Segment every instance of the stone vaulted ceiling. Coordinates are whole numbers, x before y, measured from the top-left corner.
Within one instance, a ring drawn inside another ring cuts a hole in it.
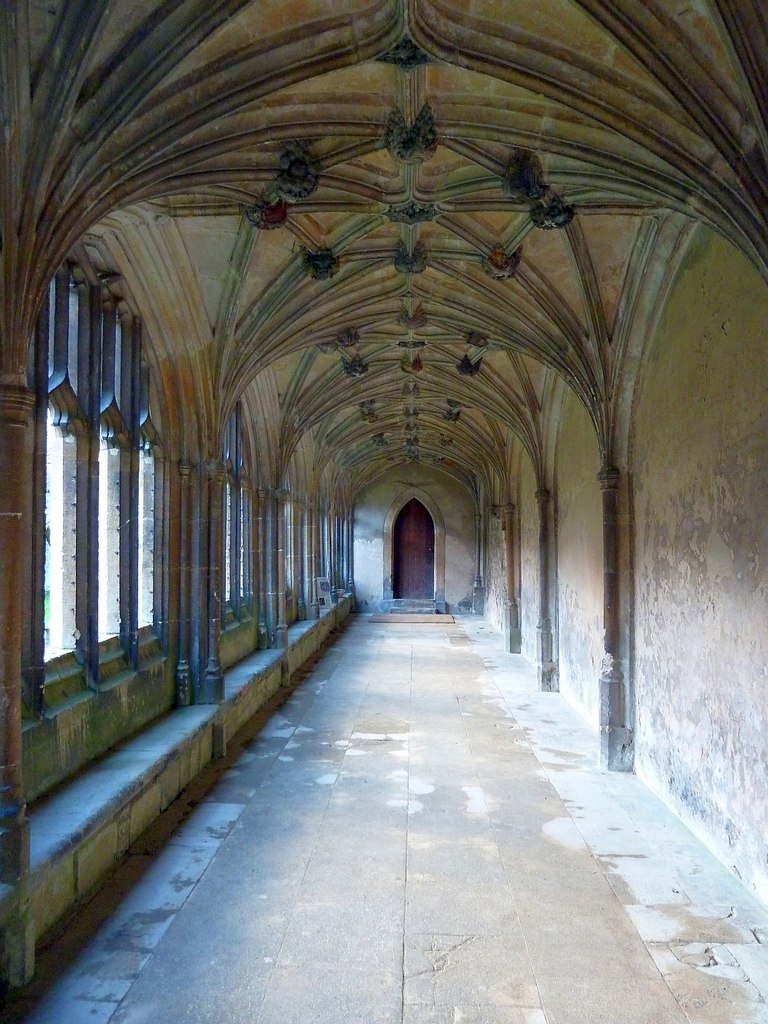
[[[440,466],[472,489],[505,477],[524,450],[543,480],[564,385],[576,391],[594,422],[604,465],[620,457],[641,354],[690,234],[700,223],[724,235],[765,274],[767,270],[766,8],[756,0],[545,0],[537,5],[515,0],[138,0],[36,0],[3,8],[3,32],[25,28],[30,44],[5,71],[6,118],[20,127],[3,152],[8,201],[3,224],[4,372],[17,370],[46,280],[74,246],[84,250],[116,296],[129,292],[151,335],[154,370],[168,392],[190,399],[161,411],[166,442],[181,454],[217,454],[224,421],[241,398],[250,412],[259,462],[272,482],[327,479],[351,496],[367,481],[405,460]]]

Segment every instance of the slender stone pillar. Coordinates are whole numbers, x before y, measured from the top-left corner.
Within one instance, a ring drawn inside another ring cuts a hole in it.
[[[550,492],[545,489],[540,489],[535,493],[539,511],[539,610],[537,628],[537,671],[539,690],[553,692],[559,689],[555,663],[553,657],[553,641],[551,607],[552,593],[550,580],[552,533],[550,527],[551,509]]]
[[[269,589],[267,555],[267,546],[268,492],[264,489],[258,489],[256,496],[257,503],[256,526],[256,554],[258,601],[257,605],[258,623],[259,649],[266,649],[270,644],[270,632],[268,620],[268,597]]]
[[[604,649],[599,682],[600,700],[599,714],[600,728],[600,757],[602,765],[612,770],[632,770],[632,733],[628,725],[626,696],[620,661],[620,643],[621,639],[619,557],[620,546],[619,525],[619,497],[620,471],[608,467],[598,474],[602,496],[603,524],[603,583],[604,587],[603,610]]]
[[[35,401],[35,395],[20,384],[0,380],[0,517],[0,882],[15,887],[15,905],[7,913],[0,929],[0,977],[4,983],[19,987],[30,980],[34,970],[35,932],[25,892],[30,860],[29,829],[24,798],[22,772],[22,626],[25,617],[31,552],[28,543],[32,505],[32,478],[34,435],[31,419]]]
[[[208,526],[208,655],[205,674],[205,704],[221,703],[224,695],[224,682],[220,659],[222,592],[222,556],[223,550],[222,513],[223,488],[225,477],[225,468],[220,462],[212,461],[207,464],[209,505]]]
[[[482,549],[482,516],[478,513],[475,517],[475,575],[473,587],[473,613],[479,615],[484,614],[484,593],[481,567]]]
[[[320,520],[319,511],[316,505],[310,504],[309,508],[310,524],[310,549],[309,566],[310,578],[309,582],[311,599],[310,606],[310,618],[319,619],[319,605],[317,587],[317,578],[319,574],[320,528]]]
[[[346,589],[351,595],[354,591],[354,517],[352,512],[348,512],[346,516],[347,538],[347,574]]]
[[[296,504],[297,514],[297,520],[295,528],[296,542],[296,556],[294,566],[294,580],[297,602],[297,621],[303,621],[307,619],[307,568],[308,516],[306,503],[302,501]]]
[[[328,574],[331,592],[331,603],[334,604],[336,600],[337,576],[337,520],[336,511],[334,506],[329,506],[327,517],[328,553]]]
[[[29,870],[29,840],[22,781],[22,622],[24,611],[24,582],[27,578],[29,550],[26,544],[32,489],[31,475],[33,434],[30,427],[35,395],[22,386],[0,383],[0,558],[0,882],[12,884],[23,878]]]
[[[274,500],[274,512],[276,519],[277,572],[276,576],[277,620],[275,629],[276,639],[276,646],[287,648],[288,642],[286,585],[286,559],[287,555],[286,536],[286,505],[287,495],[284,490],[277,490]]]
[[[504,506],[504,522],[506,565],[506,584],[505,635],[507,653],[521,653],[521,633],[519,607],[517,595],[517,558],[515,504],[510,502]]]
[[[189,657],[190,626],[190,604],[189,599],[191,582],[189,505],[190,499],[190,490],[189,486],[191,466],[187,461],[181,461],[178,466],[179,490],[179,556],[180,560],[179,575],[179,605],[178,658],[175,678],[176,686],[176,705],[187,706],[192,702],[191,680]]]

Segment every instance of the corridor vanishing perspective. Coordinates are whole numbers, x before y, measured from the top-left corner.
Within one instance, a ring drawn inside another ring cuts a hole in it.
[[[454,623],[435,616],[433,624],[372,623],[358,617],[251,739],[246,739],[206,797],[162,844],[156,830],[139,842],[102,895],[41,962],[41,983],[11,1019],[33,1024],[139,1024],[160,1020],[196,1024],[718,1024],[766,1024],[768,1006],[768,914],[634,777],[599,770],[589,730],[561,696],[536,692],[535,676],[523,659],[500,656],[496,631],[478,618]],[[111,909],[95,935],[93,922]]]
[[[235,736],[291,687],[327,642],[346,628],[368,655],[404,614],[428,619],[408,670],[382,645],[396,669],[371,668],[363,701],[392,705],[387,729],[343,717],[323,779],[310,735],[293,734],[270,776],[295,812],[256,808],[257,794],[204,804],[229,836],[207,871],[199,851],[201,892],[249,821],[283,817],[263,838],[259,875],[269,879],[292,854],[321,869],[302,841],[333,844],[322,824],[353,804],[365,858],[316,903],[330,903],[365,870],[388,873],[391,902],[359,906],[371,951],[323,947],[308,898],[296,893],[295,921],[359,981],[359,958],[374,955],[384,1016],[447,995],[448,979],[465,969],[467,992],[514,1000],[515,1014],[557,1020],[561,984],[597,999],[642,976],[646,998],[676,999],[652,1024],[725,1000],[752,1015],[764,934],[721,912],[679,914],[707,902],[688,876],[667,887],[676,852],[654,871],[632,823],[592,841],[562,786],[586,765],[608,799],[646,787],[699,838],[750,896],[768,906],[768,22],[763,0],[50,0],[1,0],[0,30],[0,994],[34,983],[36,958],[101,891],[158,820],[220,769],[255,778],[265,758],[228,768]],[[581,716],[586,760],[558,762],[526,747],[525,707],[495,704],[483,688],[502,685],[487,667],[466,678],[443,737],[457,758],[420,751],[417,731],[451,702],[430,684],[433,645],[462,665],[476,649],[450,633],[450,616],[483,627],[483,659],[532,683],[531,709],[548,705],[553,730]],[[300,958],[303,932],[279,914],[251,986],[263,1018],[297,1016],[323,989],[281,985]],[[150,983],[177,928],[163,908],[148,909],[159,946],[137,979],[106,986],[124,1010]],[[297,698],[328,724],[357,693],[353,665],[346,681]],[[236,871],[210,910],[246,930]],[[606,976],[590,975],[582,952],[609,935],[617,950],[600,952]],[[467,900],[457,891],[428,909],[453,871],[463,874]],[[407,791],[408,776],[359,769],[398,762],[426,792]],[[459,835],[424,834],[445,809]],[[604,911],[567,912],[583,889]],[[373,853],[367,817],[392,834]],[[501,775],[531,769],[533,775],[505,790]],[[531,830],[516,838],[517,813],[528,806]],[[557,958],[540,951],[541,935],[561,949]],[[691,980],[690,1007],[675,986]]]

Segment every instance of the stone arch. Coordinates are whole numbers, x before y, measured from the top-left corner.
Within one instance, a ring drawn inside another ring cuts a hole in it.
[[[445,595],[445,542],[446,534],[444,517],[441,510],[432,497],[419,487],[409,486],[401,491],[392,502],[385,518],[383,536],[383,606],[385,610],[390,608],[393,597],[394,545],[394,524],[400,512],[409,501],[415,498],[422,503],[432,517],[435,535],[434,562],[434,588],[436,609],[441,612],[446,612]]]

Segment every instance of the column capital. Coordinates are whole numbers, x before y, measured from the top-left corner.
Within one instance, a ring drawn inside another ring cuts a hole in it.
[[[597,478],[600,484],[601,490],[614,490],[618,488],[621,476],[620,470],[613,467],[604,467],[598,474]]]
[[[180,459],[177,466],[179,475],[183,483],[187,483],[191,473],[192,467],[191,463],[184,459]]]
[[[511,516],[515,514],[516,510],[516,504],[510,501],[504,504],[503,509],[506,516]]]
[[[538,503],[541,504],[548,502],[550,499],[550,491],[546,488],[539,488],[535,493],[535,497]]]
[[[35,395],[29,388],[19,383],[17,378],[11,381],[0,377],[0,423],[24,426],[30,421],[35,402]]]
[[[212,482],[219,483],[223,482],[226,475],[226,470],[224,465],[221,461],[210,459],[205,464],[206,471]]]

